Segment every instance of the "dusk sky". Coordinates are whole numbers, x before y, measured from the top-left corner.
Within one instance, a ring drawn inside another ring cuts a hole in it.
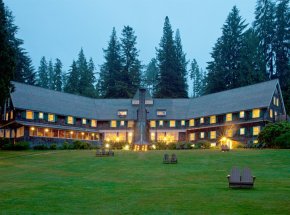
[[[225,21],[227,16],[234,5],[239,8],[241,16],[245,19],[247,23],[252,23],[254,19],[255,0],[137,0],[62,0],[4,0],[4,2],[12,11],[15,17],[15,23],[19,28],[18,37],[24,40],[24,47],[29,53],[33,61],[35,68],[38,68],[41,57],[44,56],[48,59],[60,58],[64,65],[64,69],[68,71],[73,59],[77,58],[78,53],[82,46],[87,58],[92,57],[97,67],[97,72],[104,59],[102,48],[106,48],[113,28],[115,26],[119,37],[124,25],[130,25],[135,31],[137,38],[137,46],[140,51],[140,59],[143,64],[147,64],[156,54],[155,47],[158,47],[162,33],[165,15],[169,17],[174,32],[179,27],[184,50],[187,55],[188,60],[196,59],[198,63],[203,69],[207,66],[206,62],[210,60],[210,53],[218,37],[221,37],[221,28]]]

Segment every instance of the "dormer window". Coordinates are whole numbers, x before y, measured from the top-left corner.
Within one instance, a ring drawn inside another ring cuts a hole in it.
[[[157,110],[157,116],[166,116],[166,110]]]
[[[121,117],[126,117],[128,112],[127,110],[119,110],[118,112],[118,116]]]

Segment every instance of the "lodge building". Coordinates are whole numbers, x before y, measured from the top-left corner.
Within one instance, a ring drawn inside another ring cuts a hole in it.
[[[101,144],[105,142],[125,141],[131,144],[149,144],[153,142],[160,141],[168,143],[180,141],[189,141],[193,142],[208,141],[214,145],[224,141],[231,147],[237,143],[246,144],[250,142],[256,142],[257,136],[267,123],[286,119],[287,117],[278,80],[269,81],[190,99],[160,99],[152,98],[147,90],[141,88],[132,99],[94,99],[46,89],[21,83],[13,82],[15,89],[11,94],[1,114],[0,129],[0,137],[8,138],[18,141],[22,140],[29,141],[32,145],[36,144],[70,142],[74,140],[87,141],[96,144]]]

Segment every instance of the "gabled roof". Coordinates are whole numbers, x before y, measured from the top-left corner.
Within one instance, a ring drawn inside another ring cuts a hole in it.
[[[220,114],[231,112],[236,112],[256,108],[269,107],[274,92],[278,84],[278,79],[247,86],[208,95],[192,99],[153,99],[155,103],[151,106],[145,106],[148,112],[147,119],[154,119],[163,118],[166,119],[187,119]],[[133,106],[130,99],[94,99],[56,91],[46,89],[15,82],[14,81],[15,91],[10,95],[15,108],[32,110],[58,114],[63,115],[70,115],[78,117],[101,120],[118,119],[117,111],[123,109],[128,110],[128,115],[126,119],[136,119],[138,106]],[[159,109],[165,109],[168,114],[164,117],[157,117],[155,112]],[[149,92],[146,97],[151,98]]]

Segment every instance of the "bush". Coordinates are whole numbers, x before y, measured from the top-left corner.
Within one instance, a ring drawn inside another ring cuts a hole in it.
[[[288,122],[280,122],[278,123],[271,123],[266,126],[260,133],[258,137],[259,144],[260,143],[266,143],[266,146],[272,148],[278,148],[281,146],[276,144],[278,144],[279,143],[275,141],[275,139],[284,134],[290,131],[290,123]]]
[[[125,141],[121,141],[117,142],[118,141],[114,142],[106,142],[105,141],[104,146],[107,144],[109,144],[111,149],[115,149],[119,150],[123,149],[126,145],[131,145],[127,142]]]
[[[196,145],[192,148],[197,149],[210,149],[210,144],[211,146],[210,142],[205,141],[201,141],[193,144]]]
[[[10,139],[2,138],[0,140],[0,149],[7,150],[9,149],[7,148],[11,148],[11,144],[12,145],[10,141]]]
[[[290,147],[290,131],[288,131],[288,132],[281,135],[275,139],[275,145],[280,147],[281,148],[289,149]]]
[[[51,144],[49,148],[52,150],[56,150],[57,148],[57,144]]]
[[[73,149],[90,149],[91,148],[91,144],[89,143],[76,140],[76,141],[73,142]]]
[[[29,142],[21,141],[22,142],[18,142],[13,146],[13,150],[28,150],[29,148],[29,144],[30,146]]]
[[[47,145],[41,144],[42,145],[37,145],[32,148],[35,150],[48,150],[48,149]]]

